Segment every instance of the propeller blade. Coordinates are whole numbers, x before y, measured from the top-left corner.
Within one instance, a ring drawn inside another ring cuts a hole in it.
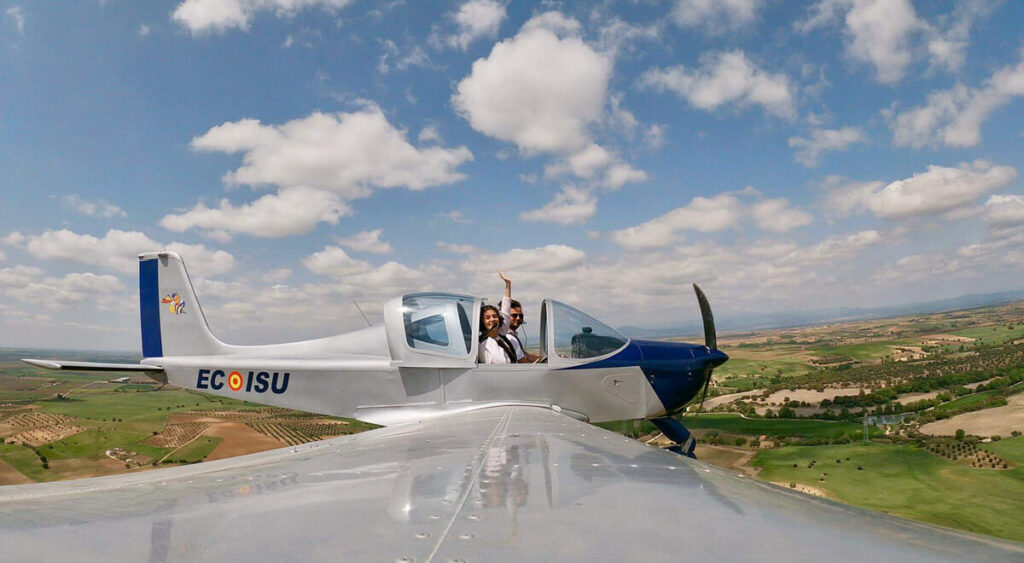
[[[710,350],[717,350],[717,338],[712,311],[709,303],[704,293],[698,285],[694,282],[693,286],[698,302],[702,317],[705,336],[705,345]],[[705,381],[695,417],[702,411],[712,376],[714,364],[708,364],[705,373]]]
[[[714,320],[710,305],[705,295],[698,285],[694,283],[693,285],[699,305],[703,322],[705,337],[705,345],[711,349],[717,349],[717,338],[715,329]]]
[[[705,383],[702,392],[701,398],[698,405],[698,408],[695,413],[694,418],[697,418],[702,411],[708,390],[712,375],[712,368],[708,367],[705,372]]]

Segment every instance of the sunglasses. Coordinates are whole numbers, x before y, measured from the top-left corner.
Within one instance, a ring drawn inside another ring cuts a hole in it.
[[[510,317],[513,318],[523,318],[523,315],[521,314],[511,314]]]

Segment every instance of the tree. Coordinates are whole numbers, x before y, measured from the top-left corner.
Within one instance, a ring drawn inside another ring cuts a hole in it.
[[[965,431],[962,429],[957,429],[955,435],[956,440],[961,441],[964,439],[965,435]]]

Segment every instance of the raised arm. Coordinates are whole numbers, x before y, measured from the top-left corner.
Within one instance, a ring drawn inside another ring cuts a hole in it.
[[[511,318],[511,280],[498,269],[498,275],[505,283],[505,291],[501,301],[499,309],[501,318],[501,325],[499,329],[499,333],[504,334],[508,332],[510,328]]]

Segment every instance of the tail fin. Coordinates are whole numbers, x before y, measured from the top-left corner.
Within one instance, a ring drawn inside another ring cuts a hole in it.
[[[181,256],[171,250],[139,254],[141,328],[143,356],[147,358],[154,357],[192,355],[214,355],[224,353],[226,346],[211,333],[190,281]]]

